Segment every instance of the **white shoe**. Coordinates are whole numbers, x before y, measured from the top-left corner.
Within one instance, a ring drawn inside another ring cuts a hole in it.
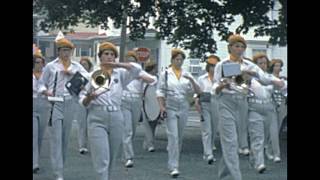
[[[33,174],[37,174],[39,172],[40,168],[39,167],[35,167],[34,169],[33,167]]]
[[[129,159],[130,160],[127,160],[126,164],[125,162],[125,167],[129,168],[133,167],[133,160]]]
[[[213,151],[217,150],[216,146],[213,146],[212,149]]]
[[[208,155],[207,161],[209,162],[207,163],[211,165],[213,162],[217,161],[216,160],[213,155],[210,155],[209,157]]]
[[[86,148],[80,148],[79,150],[80,154],[84,154],[88,153],[88,149]]]
[[[175,178],[179,176],[179,172],[178,169],[175,169],[170,172],[170,176],[173,178]]]
[[[152,146],[148,148],[148,152],[154,152],[155,150],[156,149]]]
[[[266,156],[269,160],[273,160],[274,158],[275,157],[266,151],[265,152]]]
[[[55,180],[63,180],[63,178],[61,177],[59,177]]]
[[[262,173],[266,170],[266,166],[264,164],[262,164],[260,165],[255,169],[260,173]]]
[[[238,151],[239,154],[243,154],[243,151],[240,147]]]
[[[250,152],[248,148],[241,149],[241,147],[238,151],[239,154],[245,155],[249,155]]]
[[[279,163],[281,161],[280,157],[274,157],[274,160],[272,160],[276,163]]]
[[[242,152],[244,152],[241,154],[245,155],[249,155],[250,152],[248,148],[245,148],[245,150],[244,148]]]

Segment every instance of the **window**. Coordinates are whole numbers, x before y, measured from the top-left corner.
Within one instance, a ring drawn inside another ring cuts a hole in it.
[[[200,61],[200,59],[190,59],[190,65],[199,65]]]
[[[89,49],[81,49],[81,56],[89,56]]]
[[[192,74],[196,74],[200,73],[202,69],[201,66],[191,66],[190,65],[189,70]]]
[[[252,49],[252,56],[256,55],[258,53],[262,53],[267,54],[267,49]]]

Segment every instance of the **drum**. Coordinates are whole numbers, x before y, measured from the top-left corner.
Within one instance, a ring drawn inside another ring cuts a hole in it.
[[[156,91],[156,86],[153,86],[147,85],[144,90],[143,106],[143,110],[145,114],[148,121],[153,121],[157,120],[160,116],[160,106],[157,100]]]

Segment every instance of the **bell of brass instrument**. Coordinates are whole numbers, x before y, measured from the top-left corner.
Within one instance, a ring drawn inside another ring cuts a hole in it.
[[[222,77],[221,82],[229,83],[230,85],[230,89],[240,93],[241,94],[245,95],[249,97],[253,97],[254,96],[254,92],[252,91],[244,80],[235,76],[230,77],[232,78],[223,78]]]
[[[93,72],[91,80],[91,85],[92,85],[94,89],[104,88],[105,89],[109,89],[109,85],[110,77],[109,75],[104,75],[102,71],[103,70],[95,70],[97,71]]]

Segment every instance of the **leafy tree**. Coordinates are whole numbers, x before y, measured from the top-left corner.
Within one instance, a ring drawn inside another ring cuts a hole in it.
[[[270,19],[267,14],[273,9],[275,0],[243,0],[239,1],[235,0],[131,0],[34,0],[34,12],[40,14],[46,14],[46,17],[41,24],[41,29],[47,31],[53,28],[63,28],[67,29],[70,26],[74,26],[79,23],[83,23],[93,27],[103,24],[105,28],[108,28],[108,20],[113,20],[115,27],[119,27],[124,23],[123,12],[127,15],[129,22],[127,26],[130,30],[130,39],[135,40],[142,39],[147,29],[151,22],[151,17],[155,18],[154,25],[159,32],[157,36],[163,39],[167,39],[169,44],[191,50],[191,55],[200,57],[207,53],[213,53],[217,50],[215,38],[213,37],[215,31],[222,40],[226,40],[231,33],[230,28],[231,23],[235,22],[234,16],[239,15],[242,17],[243,21],[237,28],[235,33],[247,33],[249,29],[254,29],[255,36],[261,36],[268,35],[272,44],[286,45],[287,41],[287,0],[279,0],[280,6],[278,19]]]

